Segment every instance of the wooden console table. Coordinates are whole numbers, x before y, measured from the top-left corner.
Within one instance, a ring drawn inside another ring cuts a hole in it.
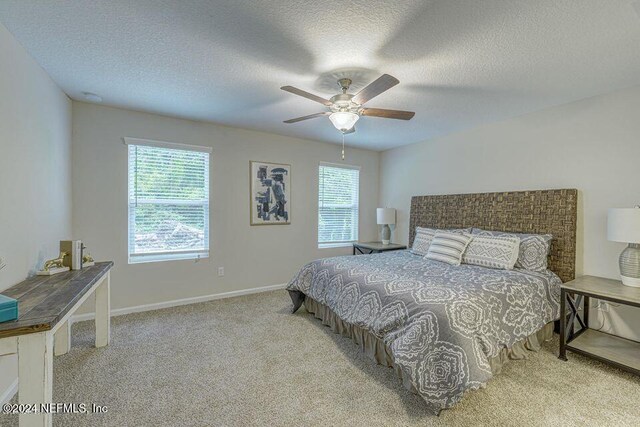
[[[95,325],[96,331],[95,346],[100,347],[108,345],[110,340],[110,271],[114,262],[100,262],[92,266],[51,276],[35,276],[3,291],[2,294],[18,300],[18,320],[0,323],[0,355],[18,353],[19,397],[19,404],[52,403],[53,356],[67,353],[70,348],[70,327],[69,318],[91,294],[95,294]],[[51,414],[19,414],[19,426],[52,426]]]

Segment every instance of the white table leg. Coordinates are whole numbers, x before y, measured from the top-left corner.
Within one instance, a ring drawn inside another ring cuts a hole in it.
[[[8,355],[17,353],[17,337],[10,337],[8,338],[0,339],[0,356]]]
[[[110,341],[110,272],[108,272],[104,280],[95,290],[95,326],[96,330],[95,345],[97,347],[107,346]]]
[[[19,404],[52,403],[53,356],[53,335],[49,331],[18,336]],[[36,414],[19,414],[19,423],[20,427],[47,427],[52,425],[52,419],[51,414],[40,413]]]
[[[69,352],[71,345],[71,325],[68,319],[54,334],[54,355],[56,356],[65,354]]]

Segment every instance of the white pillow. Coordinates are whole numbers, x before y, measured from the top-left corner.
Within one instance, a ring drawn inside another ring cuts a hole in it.
[[[446,232],[438,232],[432,240],[427,253],[424,258],[426,259],[439,261],[454,265],[460,265],[463,254],[472,239],[471,235]]]
[[[412,253],[418,255],[423,256],[427,254],[430,244],[437,232],[444,231],[460,234],[465,233],[471,233],[472,229],[471,228],[461,229],[456,229],[442,230],[430,228],[422,227],[416,227],[416,232],[411,250]]]
[[[436,233],[435,229],[426,228],[420,227],[416,227],[416,232],[413,244],[411,249],[411,253],[423,256],[427,253],[432,240]]]
[[[515,264],[515,268],[521,268],[533,271],[545,271],[547,268],[547,260],[549,255],[551,243],[553,236],[549,234],[535,234],[513,233],[494,231],[490,231],[474,228],[472,232],[473,235],[494,236],[501,236],[516,237],[520,238],[520,245],[518,259]]]
[[[511,270],[518,259],[520,243],[520,237],[511,236],[490,236],[474,235],[462,257],[462,263],[481,266],[491,268]]]

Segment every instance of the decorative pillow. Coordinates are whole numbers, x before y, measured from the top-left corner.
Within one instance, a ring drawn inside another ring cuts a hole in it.
[[[439,261],[454,265],[460,265],[463,254],[472,239],[471,235],[467,234],[448,232],[438,232],[433,239],[427,253],[424,258],[426,259]]]
[[[416,232],[411,250],[412,253],[414,254],[423,256],[427,254],[430,244],[437,232],[442,231],[446,231],[460,234],[464,233],[471,234],[472,229],[468,228],[464,229],[458,229],[442,230],[430,228],[420,227],[416,227]]]
[[[436,233],[436,230],[428,228],[416,227],[416,232],[411,252],[418,255],[424,256],[427,252],[432,240]]]
[[[474,235],[462,257],[462,263],[481,266],[491,268],[512,270],[518,258],[519,252],[520,238],[516,237],[498,236],[490,236]]]
[[[551,241],[553,236],[549,234],[533,234],[513,233],[483,230],[474,228],[472,232],[473,235],[493,236],[520,237],[520,243],[519,254],[514,268],[520,268],[532,271],[545,271],[547,268],[547,261],[550,250]]]

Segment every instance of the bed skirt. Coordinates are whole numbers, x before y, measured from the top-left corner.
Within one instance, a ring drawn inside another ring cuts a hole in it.
[[[403,375],[402,370],[394,364],[392,353],[383,341],[364,329],[345,322],[336,315],[329,307],[316,301],[308,296],[304,296],[304,303],[306,310],[322,321],[324,325],[329,326],[333,332],[349,337],[359,346],[365,354],[379,364],[393,368],[396,373],[401,380],[405,388],[416,394],[416,390],[406,375]],[[510,348],[503,348],[499,355],[489,360],[489,364],[494,375],[500,372],[503,365],[507,360],[527,359],[532,352],[537,352],[541,347],[542,343],[553,338],[554,323],[550,322],[538,331],[525,339],[516,343]]]

